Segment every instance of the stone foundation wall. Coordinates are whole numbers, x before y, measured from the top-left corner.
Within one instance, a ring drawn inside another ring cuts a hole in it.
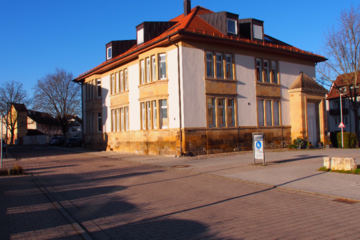
[[[291,127],[273,127],[271,128],[263,128],[259,129],[255,128],[212,129],[189,129],[183,130],[183,153],[186,155],[202,155],[226,152],[231,152],[252,149],[252,132],[264,132],[265,136],[265,148],[270,149],[287,147],[288,144],[291,144]],[[137,131],[101,134],[85,135],[85,147],[98,150],[116,151],[124,153],[132,153],[150,155],[180,155],[180,147],[179,130],[175,129],[166,130]]]

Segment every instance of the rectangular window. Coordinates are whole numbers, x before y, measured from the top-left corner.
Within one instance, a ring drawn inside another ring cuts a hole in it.
[[[146,58],[146,81],[147,83],[151,81],[150,78],[151,74],[150,73],[150,58]]]
[[[159,54],[159,79],[166,79],[166,54]]]
[[[144,66],[144,60],[141,60],[140,63],[140,80],[141,84],[144,84],[145,83],[145,79]]]
[[[151,129],[151,106],[149,100],[147,103],[146,101],[147,115],[147,123],[148,129]]]
[[[157,114],[156,101],[152,101],[153,115],[152,114],[153,122],[153,128],[156,129],[157,129]]]
[[[258,125],[260,126],[264,126],[264,101],[262,100],[258,100]]]
[[[218,99],[218,113],[217,111],[218,117],[218,126],[220,127],[224,127],[225,125],[225,111],[224,107],[225,103],[225,99]]]
[[[279,122],[280,117],[279,112],[279,106],[280,102],[278,101],[273,101],[273,105],[274,119],[274,126],[279,126],[280,124],[280,120]]]
[[[122,123],[121,124],[120,114],[120,110],[118,109],[116,109],[117,121],[117,131],[120,132],[120,127]]]
[[[163,129],[167,129],[168,127],[168,123],[167,106],[167,100],[160,100],[160,128]]]
[[[237,21],[232,19],[227,19],[227,32],[233,34],[235,34],[236,36],[237,32]]]
[[[208,111],[208,123],[209,127],[214,127],[216,126],[215,117],[215,98],[209,98],[207,99]]]
[[[123,71],[120,71],[120,91],[123,92],[124,90],[124,82],[123,75]]]
[[[216,74],[217,78],[223,78],[223,55],[221,53],[217,53],[216,56]]]
[[[155,81],[156,79],[156,58],[154,54],[151,58],[152,58],[152,81]]]
[[[276,83],[277,85],[278,81],[277,66],[277,62],[275,61],[271,61],[271,69],[272,83]]]
[[[144,42],[144,29],[141,29],[137,31],[137,43],[138,45]]]
[[[125,84],[124,82],[125,87],[125,91],[129,90],[128,89],[128,74],[127,69],[124,70],[125,76]]]
[[[206,52],[206,71],[207,77],[214,78],[214,73],[213,66],[214,68],[213,61],[213,53],[211,52]]]
[[[97,79],[97,97],[100,98],[101,98],[102,95],[101,90],[101,79]]]
[[[125,128],[124,124],[125,126],[124,122],[125,118],[124,120],[124,108],[121,108],[120,110],[121,114],[120,117],[121,131],[124,131],[124,126]]]
[[[146,128],[146,120],[145,116],[146,114],[145,107],[145,103],[141,103],[141,112],[142,126],[142,130],[145,130]]]
[[[227,110],[227,116],[228,126],[231,127],[235,126],[234,108],[234,99],[228,99]]]
[[[125,131],[128,131],[129,129],[129,118],[128,111],[128,107],[126,107],[125,110]]]
[[[115,92],[118,93],[120,92],[120,83],[119,74],[117,71],[115,74],[115,79],[116,85],[117,87]]]
[[[111,76],[111,94],[114,94],[115,92],[115,84],[116,86],[115,82],[115,78],[113,73]]]
[[[272,126],[272,112],[271,101],[265,101],[266,107],[266,126]]]
[[[107,50],[107,60],[112,58],[112,47],[108,47]]]
[[[261,59],[256,59],[256,71],[255,69],[256,73],[256,80],[260,82],[262,82],[262,72]]]
[[[102,115],[99,111],[99,113],[97,113],[98,123],[98,131],[99,133],[102,132]]]
[[[96,88],[95,84],[96,84],[95,80],[92,80],[92,95],[94,99],[96,95]]]
[[[264,60],[263,62],[264,68],[264,82],[266,82],[270,83],[269,72],[269,62],[268,60]]]
[[[116,119],[115,110],[111,110],[112,122],[112,127],[111,131],[114,132],[116,131]]]
[[[226,54],[226,78],[231,79],[233,79],[233,75],[232,62],[232,55],[228,54]]]

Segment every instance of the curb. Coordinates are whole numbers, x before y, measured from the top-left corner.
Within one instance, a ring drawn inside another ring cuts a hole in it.
[[[31,174],[29,174],[30,177],[37,186],[43,193],[51,202],[55,207],[56,209],[60,211],[60,212],[72,226],[84,240],[93,240],[89,234],[85,231],[75,219],[71,217],[71,216],[62,206],[48,191],[46,188],[41,185],[35,177]]]

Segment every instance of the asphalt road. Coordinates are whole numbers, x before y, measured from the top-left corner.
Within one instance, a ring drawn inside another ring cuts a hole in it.
[[[89,153],[76,153],[60,149],[25,147],[12,148],[13,156],[21,160],[16,162],[21,164],[34,180],[27,176],[0,178],[0,239],[159,239],[340,239],[358,239],[360,235],[359,211],[360,203],[340,200],[335,198],[253,184],[232,179],[201,174],[176,168],[178,158],[147,157],[128,155]],[[168,163],[170,167],[154,165],[156,161]],[[9,167],[14,162],[5,162]]]

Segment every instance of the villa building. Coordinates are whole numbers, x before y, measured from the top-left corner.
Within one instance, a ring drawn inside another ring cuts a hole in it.
[[[328,91],[314,81],[316,63],[325,61],[325,57],[301,50],[266,34],[263,21],[250,18],[241,20],[238,14],[227,12],[214,12],[199,6],[191,9],[189,0],[184,0],[184,13],[166,22],[144,22],[136,26],[136,40],[110,41],[105,48],[105,62],[74,79],[74,81],[82,83],[84,144],[86,148],[103,149],[122,152],[156,155],[196,155],[252,149],[252,132],[263,132],[265,136],[265,148],[284,148],[299,136],[313,142],[324,141],[326,128],[325,95]]]

